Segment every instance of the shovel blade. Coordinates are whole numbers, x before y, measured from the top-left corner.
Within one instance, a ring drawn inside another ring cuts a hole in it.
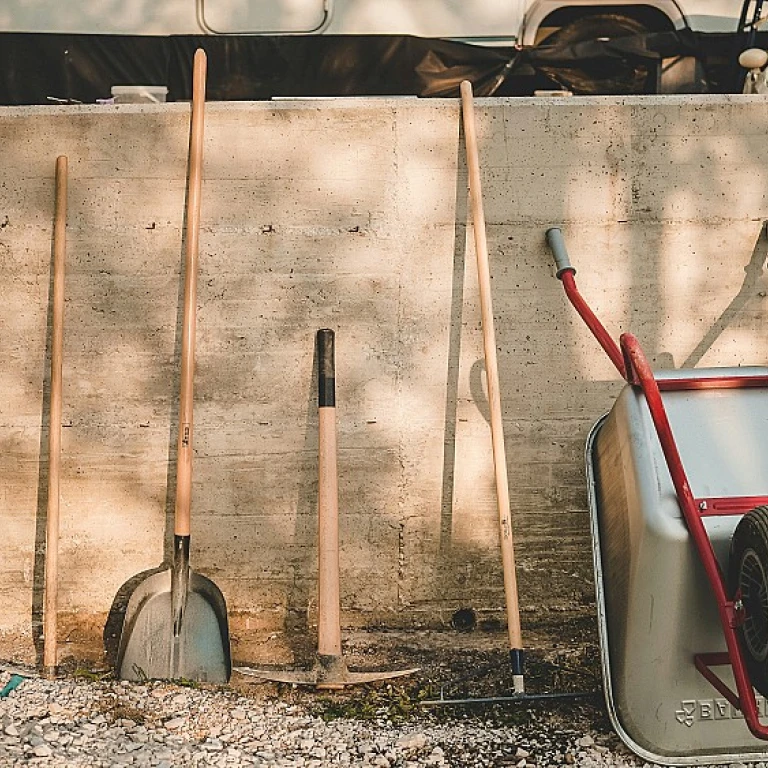
[[[118,656],[117,671],[121,679],[138,682],[155,679],[166,680],[187,680],[222,684],[228,682],[231,672],[231,661],[226,607],[223,595],[213,582],[198,573],[190,572],[189,589],[179,633],[175,637],[171,587],[171,569],[152,575],[140,584],[133,593],[127,607]]]

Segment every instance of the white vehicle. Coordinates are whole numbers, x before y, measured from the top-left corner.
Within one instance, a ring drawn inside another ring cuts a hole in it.
[[[704,32],[734,32],[742,6],[740,0],[515,0],[119,0],[33,0],[1,0],[0,5],[0,32],[143,35],[198,34],[226,35],[309,34],[348,35],[394,34],[454,39],[481,45],[532,46],[559,28],[569,41],[686,28]]]

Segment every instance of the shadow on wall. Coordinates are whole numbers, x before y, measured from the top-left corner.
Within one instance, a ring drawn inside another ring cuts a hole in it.
[[[438,149],[426,142],[416,151],[391,147],[396,126],[426,106],[360,107],[364,131],[345,122],[349,109],[266,108],[257,114],[220,112],[206,150],[201,262],[192,561],[222,588],[234,613],[280,616],[289,635],[305,633],[314,585],[316,522],[315,328],[333,327],[339,337],[342,588],[346,615],[400,620],[468,607],[497,616],[503,587],[498,549],[455,536],[456,524],[496,526],[491,473],[468,478],[476,460],[490,465],[491,438],[472,432],[474,456],[456,452],[462,412],[486,426],[481,362],[467,353],[467,334],[477,333],[467,280],[466,173],[459,130]],[[555,106],[481,105],[478,111],[504,413],[521,592],[526,614],[550,607],[584,613],[593,610],[582,452],[589,426],[619,391],[563,299],[543,243],[546,226],[560,222],[574,236],[574,256],[584,252],[585,294],[610,328],[630,323],[651,353],[668,339],[670,236],[692,227],[693,214],[675,218],[664,207],[675,193],[656,185],[654,201],[638,184],[659,164],[673,177],[682,161],[663,140],[642,151],[629,143],[638,120],[603,127],[586,108],[557,134]],[[65,473],[62,550],[63,610],[110,614],[104,638],[108,653],[122,599],[136,576],[169,559],[174,493],[185,154],[189,118],[171,110],[150,117],[122,113],[128,133],[145,135],[147,155],[114,146],[115,116],[81,117],[33,150],[53,161],[57,152],[70,150],[72,172],[65,347]],[[767,234],[763,226],[739,290],[718,284],[714,302],[684,307],[685,314],[707,325],[692,344],[680,343],[667,353],[697,365],[727,329],[740,322],[762,279]],[[443,451],[433,483],[413,502],[402,469],[412,447],[403,436],[419,428]],[[33,635],[39,647],[46,461],[35,466],[33,595]],[[9,167],[9,179],[37,179],[25,215],[38,221],[33,246],[50,237],[48,198],[38,190],[48,165],[24,158]],[[41,457],[47,428],[48,373],[40,396],[40,357],[30,351],[26,369],[10,373],[34,409]],[[732,183],[701,147],[691,151],[686,188],[705,176],[715,198]],[[441,414],[434,429],[412,419],[393,425],[405,377],[420,413]],[[403,203],[392,192],[413,165],[427,168],[423,189]],[[529,138],[548,134],[552,142],[578,141],[573,155],[549,156]],[[419,246],[433,258],[434,286],[409,261]],[[741,211],[718,223],[726,238],[747,236]],[[419,379],[423,356],[440,357],[440,382]],[[442,132],[459,115],[455,104],[435,104]],[[22,454],[7,435],[8,457],[31,466],[34,447]],[[431,214],[425,198],[437,198],[448,177],[457,181]],[[435,300],[414,320],[407,299]],[[474,496],[457,507],[457,481]],[[734,139],[734,150],[751,157],[747,138]],[[711,258],[712,248],[701,235],[701,259]],[[416,517],[425,521],[414,533],[402,526]],[[92,572],[101,563],[104,583],[93,584]],[[250,151],[269,139],[270,155]],[[0,317],[12,327],[12,311],[0,309]],[[718,297],[736,294],[724,311]],[[10,590],[28,590],[19,577]],[[409,555],[405,545],[424,545]],[[545,172],[546,186],[533,184]]]
[[[48,484],[50,465],[48,447],[50,428],[51,384],[51,364],[53,337],[52,321],[53,317],[54,254],[54,238],[52,230],[50,240],[50,255],[47,310],[45,330],[45,353],[43,357],[42,391],[39,438],[39,458],[37,493],[37,509],[35,517],[34,552],[32,578],[31,633],[35,650],[37,667],[43,665],[43,616],[48,500]],[[52,185],[52,202],[56,191]],[[53,220],[53,201],[50,215]]]
[[[126,274],[125,268],[107,269],[105,254],[119,266],[126,252],[121,249],[129,239],[128,254],[137,250],[133,235],[138,230],[155,231],[155,224],[148,228],[135,221],[128,222],[123,232],[114,231],[109,210],[91,196],[94,133],[101,133],[87,117],[77,127],[67,126],[44,148],[37,147],[40,156],[31,164],[10,169],[22,186],[38,185],[47,158],[65,152],[69,154],[74,172],[70,190],[65,322],[63,447],[62,454],[62,526],[60,584],[60,612],[72,614],[73,581],[85,580],[97,589],[100,584],[92,578],[93,568],[103,569],[108,584],[115,576],[107,564],[117,562],[116,551],[121,551],[120,530],[133,513],[132,503],[114,504],[115,496],[127,502],[147,493],[146,467],[137,466],[124,454],[143,448],[125,435],[133,425],[115,418],[119,396],[112,399],[103,385],[104,364],[107,359],[119,369],[126,356],[142,359],[141,344],[158,342],[158,325],[141,266],[116,301],[113,284]],[[49,430],[51,331],[52,269],[40,259],[39,268],[44,274],[26,278],[33,284],[36,279],[47,284],[46,321],[40,324],[46,337],[40,386],[26,371],[23,358],[14,358],[15,375],[29,386],[29,401],[39,403],[40,415],[33,564],[31,570],[31,635],[38,658],[41,652],[48,468],[47,443]],[[35,252],[34,242],[50,237],[54,186],[50,181],[51,209],[31,210],[35,202],[46,203],[45,188],[35,195],[27,194],[23,220],[11,222],[19,228],[8,227],[12,244],[30,245],[28,252]],[[108,179],[105,186],[118,187],[116,200],[135,180]],[[93,482],[91,499],[77,494],[84,477]],[[104,517],[97,513],[108,507],[107,527],[108,547],[102,547],[99,541],[105,534]],[[152,426],[146,412],[135,418],[143,428]],[[151,398],[147,392],[137,398],[144,409]],[[152,329],[141,338],[131,332],[140,327]],[[114,625],[112,615],[105,630],[105,639]],[[75,588],[75,600],[90,601]],[[29,457],[19,456],[20,467],[29,463]],[[9,271],[10,287],[14,287],[14,274]],[[74,518],[70,512],[77,505],[79,514]],[[89,286],[91,273],[99,277]],[[92,332],[82,333],[84,323]],[[161,413],[151,405],[154,417]],[[106,429],[109,437],[99,442]],[[132,383],[118,376],[119,383]],[[168,408],[175,411],[172,397]],[[175,436],[169,449],[175,450]],[[134,312],[129,306],[136,301]],[[154,466],[161,463],[156,456]]]
[[[727,307],[715,321],[700,342],[686,360],[682,363],[681,368],[690,368],[695,367],[712,347],[715,342],[755,297],[758,292],[759,284],[765,273],[765,265],[768,258],[768,222],[763,222],[762,226],[754,247],[751,259],[744,268],[745,276],[740,290]]]
[[[455,206],[454,250],[453,254],[450,303],[450,320],[446,369],[445,412],[442,479],[440,512],[439,558],[438,567],[442,574],[439,580],[441,584],[451,571],[453,535],[454,489],[456,464],[456,443],[459,391],[460,353],[463,324],[464,287],[467,235],[468,197],[467,189],[468,175],[464,134],[461,120],[459,120],[459,134],[457,144],[457,168]]]
[[[671,366],[687,345],[682,334],[674,335],[682,319],[669,310],[676,305],[686,308],[685,333],[709,324],[683,366],[696,365],[725,328],[740,320],[750,295],[754,300],[765,257],[764,226],[740,291],[720,317],[706,320],[727,290],[727,264],[742,248],[756,214],[764,214],[759,177],[740,191],[746,198],[731,210],[726,203],[734,197],[734,176],[750,177],[752,164],[761,167],[749,137],[734,137],[733,146],[714,157],[711,144],[718,136],[700,138],[720,106],[649,108],[640,105],[617,112],[603,124],[593,112],[558,123],[557,107],[541,104],[539,122],[517,113],[508,139],[517,141],[517,165],[504,167],[498,131],[493,145],[480,146],[490,194],[487,204],[495,296],[510,296],[498,327],[503,400],[510,447],[508,454],[523,605],[531,611],[547,604],[590,605],[592,573],[584,554],[589,548],[582,452],[590,424],[611,405],[622,385],[594,342],[562,295],[557,306],[546,302],[562,290],[551,274],[551,257],[544,247],[544,230],[553,224],[565,224],[576,265],[584,267],[583,293],[616,339],[621,325],[638,334],[657,367]],[[551,141],[569,141],[570,154],[545,157],[532,150],[533,139],[549,132]],[[682,260],[706,285],[669,286],[667,276]],[[695,202],[681,215],[680,191],[708,199],[703,214]],[[546,186],[527,197],[526,172],[547,179]],[[724,220],[740,222],[735,232],[706,219],[717,205]],[[671,351],[658,351],[672,337]],[[684,135],[686,119],[692,136]],[[669,112],[680,110],[673,123]],[[715,241],[724,241],[719,253]]]

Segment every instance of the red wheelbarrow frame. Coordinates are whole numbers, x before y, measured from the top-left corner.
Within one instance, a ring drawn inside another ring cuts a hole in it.
[[[757,738],[768,740],[768,726],[760,722],[754,689],[750,681],[736,629],[744,623],[745,613],[739,594],[729,599],[724,577],[702,520],[705,516],[743,514],[757,506],[768,504],[768,496],[709,498],[694,498],[661,398],[661,391],[768,387],[768,376],[762,375],[666,379],[657,381],[637,338],[629,333],[622,334],[618,346],[578,291],[575,280],[575,268],[570,264],[560,228],[551,228],[545,233],[558,269],[556,274],[569,300],[627,383],[642,390],[671,476],[680,508],[703,565],[715,597],[727,648],[727,652],[695,654],[693,660],[696,668],[730,704],[742,711],[750,732]],[[731,665],[736,687],[736,693],[713,671],[712,667]]]

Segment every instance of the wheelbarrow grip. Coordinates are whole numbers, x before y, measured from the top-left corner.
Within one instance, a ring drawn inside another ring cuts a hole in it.
[[[576,269],[571,265],[567,251],[561,229],[558,227],[552,227],[546,231],[546,238],[553,255],[557,269],[556,275],[558,279],[561,279],[563,272],[570,271],[575,275]]]

